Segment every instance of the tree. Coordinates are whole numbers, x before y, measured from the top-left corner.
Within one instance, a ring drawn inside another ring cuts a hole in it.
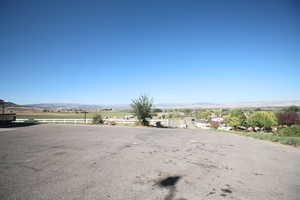
[[[259,111],[251,114],[248,120],[248,124],[252,127],[254,128],[256,127],[268,129],[271,129],[271,127],[277,125],[277,121],[276,117],[273,112]]]
[[[133,112],[137,117],[139,121],[143,126],[149,125],[149,123],[147,120],[147,118],[151,118],[151,109],[153,104],[153,100],[147,96],[146,95],[142,95],[136,99],[132,100],[132,102],[131,106],[133,110]]]
[[[285,110],[285,111],[292,112],[300,112],[300,106],[296,106],[294,105],[292,106],[291,106],[286,109]]]
[[[192,113],[192,109],[182,109],[182,112],[186,115],[190,115]]]
[[[248,126],[247,122],[247,118],[244,112],[240,109],[233,109],[235,110],[231,110],[229,115],[232,117],[238,118],[239,122],[240,122],[238,126],[243,126],[247,127]]]
[[[225,116],[224,119],[225,124],[234,128],[235,129],[240,126],[243,126],[248,127],[247,118],[244,112],[240,109],[233,109],[235,110],[231,110],[228,115]]]
[[[204,111],[197,113],[197,118],[207,120],[205,121],[210,121],[211,119],[211,114],[213,114],[209,111]]]
[[[158,113],[163,112],[163,110],[159,108],[153,108],[152,111],[154,113]]]
[[[224,117],[224,121],[226,125],[234,128],[235,129],[239,126],[241,125],[241,120],[237,117],[230,115],[228,115]]]
[[[291,112],[281,112],[277,114],[277,117],[279,125],[285,125],[290,126],[296,124],[300,124],[300,119],[299,115],[295,112],[289,111]]]

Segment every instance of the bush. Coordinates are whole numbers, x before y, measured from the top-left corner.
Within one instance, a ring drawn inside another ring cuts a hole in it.
[[[104,122],[104,121],[101,115],[99,114],[95,114],[97,115],[93,116],[93,123],[96,124],[103,124]]]
[[[254,128],[257,127],[261,128],[270,129],[272,128],[270,127],[277,125],[277,119],[273,112],[259,111],[251,114],[248,120],[249,127],[250,126]]]
[[[289,111],[291,112],[282,112],[277,114],[278,121],[279,125],[285,125],[290,126],[296,124],[300,124],[300,119],[299,115],[295,112]]]
[[[211,121],[211,127],[215,129],[218,129],[220,125],[220,123],[218,122],[213,121],[212,123]]]
[[[149,122],[147,121],[143,122],[141,121],[137,121],[133,124],[136,126],[149,126]]]
[[[296,137],[300,137],[300,125],[292,125],[292,126],[284,128],[279,129],[276,133],[278,136],[285,136]]]

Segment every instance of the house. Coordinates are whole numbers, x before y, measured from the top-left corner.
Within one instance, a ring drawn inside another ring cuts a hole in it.
[[[16,120],[16,114],[14,113],[5,113],[5,101],[1,99],[0,98],[0,102],[1,110],[2,110],[0,116],[0,124],[4,124],[11,123],[11,122]]]

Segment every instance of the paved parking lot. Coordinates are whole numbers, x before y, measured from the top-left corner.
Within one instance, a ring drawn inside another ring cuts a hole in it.
[[[299,200],[300,192],[300,150],[292,147],[226,133],[221,133],[203,130],[169,129],[85,126],[63,125],[35,125],[37,126],[0,129],[0,199],[24,199],[28,200],[43,199],[70,199],[129,200],[133,199],[140,200],[153,199],[171,200],[234,199],[269,200]]]

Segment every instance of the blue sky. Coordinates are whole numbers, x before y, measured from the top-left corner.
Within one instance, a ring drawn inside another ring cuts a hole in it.
[[[1,71],[0,98],[22,104],[55,102],[101,104],[115,104],[130,103],[131,99],[141,94],[147,94],[153,97],[156,103],[229,102],[245,101],[300,100],[300,19],[300,5],[297,0],[233,0],[223,1],[219,0],[171,1],[128,1],[70,1],[33,1],[1,0],[0,5],[0,65]]]

